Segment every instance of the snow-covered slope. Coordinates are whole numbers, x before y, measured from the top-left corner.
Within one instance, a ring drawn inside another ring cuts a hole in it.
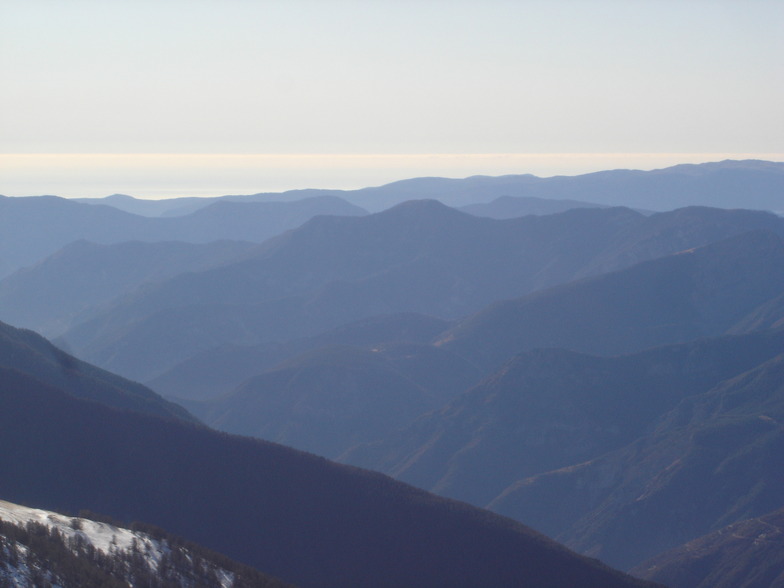
[[[145,559],[151,567],[157,568],[162,555],[169,551],[164,543],[154,540],[144,533],[134,531],[80,517],[70,517],[49,511],[30,508],[0,500],[0,519],[22,527],[26,526],[28,522],[39,523],[51,529],[57,529],[67,542],[80,539],[91,545],[97,550],[107,555],[119,551],[131,551],[135,542],[139,550],[146,555]]]
[[[245,586],[280,586],[276,581],[194,545],[187,545],[159,530],[151,534],[85,518],[65,516],[54,512],[26,507],[0,500],[0,586],[35,587],[50,585],[54,588],[86,588],[90,586],[212,586],[226,588]]]

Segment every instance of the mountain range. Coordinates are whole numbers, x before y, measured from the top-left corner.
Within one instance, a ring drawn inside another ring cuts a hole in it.
[[[687,341],[728,331],[780,295],[784,288],[784,243],[781,236],[768,231],[753,231],[699,248],[638,264],[629,268],[539,291],[522,298],[498,303],[461,322],[441,336],[435,344],[489,366],[496,366],[517,352],[538,347],[557,347],[597,354],[614,355],[669,343]]]
[[[593,459],[636,440],[640,434],[650,430],[660,417],[686,397],[710,389],[722,381],[753,368],[779,354],[784,347],[784,331],[765,331],[746,335],[727,336],[656,348],[628,355],[600,357],[555,348],[530,350],[513,358],[499,370],[437,411],[422,415],[415,423],[377,443],[355,448],[341,459],[361,466],[379,470],[426,489],[484,506],[503,494],[520,479]]]
[[[299,225],[308,219],[321,214],[359,215],[366,214],[364,210],[334,197],[322,197],[291,202],[262,202],[241,204],[229,202],[218,202],[188,215],[176,218],[149,218],[122,211],[110,206],[95,206],[51,196],[17,198],[0,196],[0,277],[8,275],[19,269],[36,263],[74,241],[85,240],[101,244],[112,244],[127,241],[139,241],[152,242],[177,240],[192,243],[206,243],[218,240],[244,240],[258,243]]]
[[[435,345],[375,345],[372,349],[326,348],[292,359],[247,381],[233,391],[201,403],[185,405],[212,426],[234,433],[249,434],[277,441],[334,458],[359,443],[412,423],[419,414],[436,409],[451,399],[422,381],[423,375],[446,382],[440,386],[454,397],[518,352],[548,347],[609,355],[721,334],[732,329],[735,323],[784,291],[784,241],[770,232],[750,232],[696,250],[643,263],[624,270],[538,292],[520,300],[497,304],[435,337]],[[476,460],[488,466],[476,477],[487,496],[473,496],[465,479],[451,484],[413,477],[407,481],[481,505],[493,498],[491,480],[513,465],[508,451],[488,451]],[[438,479],[438,468],[427,461],[427,454],[444,455],[442,445],[434,439],[419,441],[427,451],[406,444],[417,438],[415,431],[405,430],[399,435],[418,460],[400,456],[407,466],[383,465],[377,461],[355,463],[398,475],[412,467]],[[387,361],[390,350],[404,349],[407,358],[417,358],[418,374],[402,373]],[[539,355],[520,372],[530,376],[542,359]],[[583,450],[602,437],[597,431],[592,441],[582,440]],[[476,406],[489,406],[482,400],[466,413],[478,418]],[[519,427],[526,417],[518,414],[513,421]],[[502,456],[503,466],[492,459],[493,455]],[[642,380],[646,375],[638,373],[628,378]],[[671,385],[657,380],[655,389]],[[466,432],[472,428],[461,424],[455,428]],[[448,490],[453,487],[462,489],[456,496]],[[478,441],[469,438],[473,452]]]
[[[145,284],[157,282],[181,273],[203,270],[236,259],[252,248],[253,243],[234,241],[216,241],[205,244],[194,244],[178,241],[167,241],[151,243],[132,241],[103,245],[81,240],[69,244],[32,267],[19,270],[0,282],[0,319],[17,326],[33,329],[49,337],[59,336],[73,324],[84,321],[85,317],[117,298],[124,296]]]
[[[645,268],[607,278],[597,277],[594,282],[577,283],[514,301],[492,305],[474,316],[452,324],[453,330],[445,334],[447,323],[434,324],[432,319],[425,320],[427,337],[414,339],[420,343],[441,340],[440,346],[445,349],[451,346],[469,362],[481,365],[483,370],[493,369],[506,359],[525,348],[557,344],[585,351],[596,351],[610,342],[605,339],[594,339],[588,326],[582,331],[588,339],[582,346],[575,338],[581,331],[572,330],[570,320],[558,320],[559,316],[575,315],[576,320],[615,321],[615,329],[605,326],[617,338],[625,337],[639,348],[647,342],[640,336],[657,337],[664,343],[679,340],[678,324],[664,314],[658,316],[650,310],[657,304],[667,312],[672,312],[662,297],[669,287],[671,291],[678,279],[685,292],[691,287],[683,280],[699,278],[698,273],[688,277],[688,271],[679,278],[675,268],[685,268],[684,260],[677,257],[660,263],[657,289],[649,289],[653,276],[648,277]],[[275,363],[321,344],[369,344],[370,340],[350,338],[351,329],[344,329],[336,339],[325,334],[296,343],[273,342],[259,345],[224,344],[201,352],[149,380],[163,392],[181,398],[203,398],[212,395],[228,392],[247,378],[272,367]],[[782,316],[779,298],[775,297],[755,309],[747,308],[750,314],[729,330],[737,332],[774,325]],[[754,257],[754,246],[761,252],[769,245],[774,252],[779,245],[775,237],[761,233],[737,238],[753,249],[744,254]],[[693,231],[701,226],[717,226],[712,210],[695,209],[685,216]],[[550,316],[556,323],[540,325],[542,329],[520,328],[519,319],[511,310],[525,308],[541,323]],[[639,328],[633,305],[642,305],[653,296],[652,306],[640,315],[640,320],[654,321],[643,331],[633,334],[629,325]],[[413,341],[410,333],[378,331],[374,343],[398,340]],[[722,329],[717,325],[699,325],[701,309],[694,307],[692,333],[710,334],[710,329]],[[584,293],[593,289],[594,304],[605,309],[583,313],[580,306],[585,304]],[[640,299],[625,297],[623,288],[631,284],[644,291]],[[618,314],[609,296],[620,298],[618,309],[627,307],[627,322]],[[734,252],[732,241],[721,247],[738,257],[734,262],[743,265],[741,250]],[[558,310],[549,315],[539,313],[537,309],[543,304],[553,305]],[[567,339],[553,341],[559,328],[566,333]],[[774,273],[767,291],[777,293]],[[742,230],[756,225],[743,222],[734,230]],[[710,236],[696,234],[691,240],[710,240]],[[771,227],[780,233],[780,226],[774,217]],[[766,265],[757,279],[767,280]],[[713,260],[725,264],[720,250]],[[657,327],[655,321],[673,324],[665,328]],[[716,271],[733,272],[729,265],[723,269],[716,265]],[[407,314],[406,323],[408,329],[415,317]],[[698,252],[696,257],[710,257],[710,252]],[[385,324],[394,323],[394,315],[389,315]],[[731,234],[729,227],[716,235]],[[710,284],[703,279],[701,289]],[[197,396],[188,390],[201,390]],[[752,271],[753,265],[740,271]],[[721,297],[721,288],[714,291]],[[748,299],[741,304],[751,305]]]
[[[531,524],[584,553],[590,553],[620,567],[631,567],[654,555],[734,522],[768,513],[780,506],[782,477],[777,465],[781,432],[778,406],[782,398],[780,375],[783,358],[779,355],[702,393],[685,398],[674,408],[660,417],[651,429],[626,446],[585,462],[527,478],[515,484],[489,506],[495,511],[525,518]],[[541,516],[548,507],[562,501],[570,506],[555,517]],[[643,535],[638,532],[641,526],[647,530]]]
[[[382,314],[412,312],[450,318],[471,312],[501,297],[571,278],[581,262],[568,258],[554,262],[558,251],[570,246],[582,257],[588,256],[633,219],[643,216],[624,209],[568,211],[565,218],[527,217],[505,221],[473,217],[432,201],[409,202],[378,214],[362,217],[316,217],[299,228],[261,245],[241,261],[202,272],[179,275],[146,289],[65,333],[63,339],[77,354],[125,375],[142,380],[150,379],[194,354],[224,344],[258,344],[311,336],[346,323]],[[179,333],[188,335],[175,343],[166,339]],[[148,346],[151,341],[165,342],[168,349]],[[167,337],[153,333],[165,328]],[[185,324],[200,325],[195,331]]]
[[[536,586],[642,586],[647,585],[575,554],[518,523],[464,504],[443,499],[377,474],[337,464],[278,445],[222,434],[192,422],[115,408],[111,396],[98,402],[82,399],[36,379],[37,369],[30,365],[30,373],[0,367],[0,439],[5,450],[0,454],[0,495],[11,501],[59,511],[93,510],[123,521],[140,520],[155,524],[268,573],[303,586],[433,586],[519,585],[521,580]]]
[[[126,196],[75,203],[52,197],[0,200],[1,260],[7,270],[0,291],[0,329],[0,499],[58,512],[100,512],[82,526],[111,524],[135,534],[133,520],[156,525],[271,576],[302,586],[579,586],[764,587],[782,584],[784,570],[777,554],[784,483],[780,466],[784,395],[784,219],[769,211],[780,211],[782,164],[746,161],[684,166],[651,172],[613,171],[568,178],[421,178],[366,190],[341,192],[310,190],[287,194],[143,203]],[[0,538],[0,557],[16,552],[15,578],[31,572],[22,542]],[[36,530],[66,562],[72,530]]]
[[[412,422],[422,414],[441,407],[468,385],[479,380],[481,372],[457,356],[432,346],[410,343],[389,343],[366,349],[353,346],[322,347],[284,362],[265,372],[250,378],[229,393],[199,402],[179,401],[210,426],[224,431],[263,438],[335,459],[355,445],[377,440]]]
[[[570,208],[599,205],[610,206],[625,206],[644,210],[663,211],[695,205],[723,208],[742,208],[783,212],[784,163],[755,160],[727,160],[719,162],[680,165],[649,171],[618,169],[571,176],[538,177],[533,175],[477,176],[461,179],[430,177],[407,179],[380,186],[351,190],[305,189],[285,192],[211,198],[181,198],[153,201],[136,200],[126,195],[115,195],[100,199],[78,199],[84,203],[110,205],[133,213],[152,216],[170,216],[187,214],[220,200],[242,202],[289,201],[318,196],[336,196],[372,212],[378,212],[405,201],[416,199],[435,199],[453,207],[481,207],[469,211],[486,209],[485,205],[499,198],[521,198],[522,202],[514,204],[520,214],[547,214],[558,212],[548,201],[560,200],[560,211],[566,203]],[[508,207],[512,202],[495,203],[496,208]]]
[[[462,206],[458,210],[477,216],[499,219],[515,218],[530,215],[545,215],[554,214],[577,208],[588,208],[603,207],[602,205],[574,200],[551,199],[528,196],[507,196],[498,197],[490,202],[473,204]]]
[[[285,342],[273,342],[256,346],[225,345],[198,353],[149,382],[151,386],[165,396],[175,398],[179,401],[206,400],[232,390],[249,378],[260,374],[300,355],[323,347],[348,346],[373,349],[388,343],[417,344],[429,343],[438,335],[447,329],[454,322],[414,313],[399,313],[372,317],[349,323],[314,336]],[[453,377],[448,373],[425,373],[421,376],[427,381]],[[472,367],[464,361],[463,366],[458,372]],[[475,372],[478,376],[482,372],[477,368]]]
[[[197,354],[224,345],[258,345],[312,336],[347,323],[381,314],[412,312],[450,319],[464,316],[505,298],[512,298],[582,277],[602,273],[756,229],[769,230],[781,234],[784,221],[770,213],[693,208],[647,216],[623,208],[571,210],[557,215],[500,220],[473,217],[430,200],[403,204],[382,213],[361,217],[320,216],[262,245],[239,261],[204,271],[177,275],[125,298],[64,333],[61,341],[78,355],[101,366],[137,380],[150,381]]]

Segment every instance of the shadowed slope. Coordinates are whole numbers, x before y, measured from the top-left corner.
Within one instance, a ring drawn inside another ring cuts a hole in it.
[[[410,313],[388,314],[353,322],[312,337],[286,342],[252,346],[225,345],[210,349],[186,360],[147,384],[165,396],[185,400],[203,400],[229,392],[250,378],[274,367],[283,361],[320,347],[335,345],[370,347],[392,342],[411,343],[427,343],[449,327],[452,323],[443,319]]]
[[[192,416],[180,406],[165,400],[146,387],[85,363],[64,352],[36,333],[0,323],[0,366],[28,374],[45,383],[56,387],[73,396],[100,402],[113,407],[128,409],[171,418],[194,420]]]
[[[72,398],[17,372],[3,370],[0,392],[0,443],[5,449],[0,455],[0,494],[10,500],[56,510],[76,511],[85,508],[118,518],[148,521],[279,577],[306,586],[530,586],[618,588],[644,584],[575,555],[518,524],[464,504],[441,499],[375,474],[339,465],[277,445],[216,433],[205,428],[112,409]]]
[[[209,425],[224,431],[266,439],[335,459],[354,445],[383,438],[398,428],[409,424],[422,413],[438,408],[478,380],[479,372],[454,355],[430,346],[399,343],[379,345],[371,350],[344,346],[325,347],[304,354],[250,379],[228,394],[202,403],[187,402],[182,403]]]

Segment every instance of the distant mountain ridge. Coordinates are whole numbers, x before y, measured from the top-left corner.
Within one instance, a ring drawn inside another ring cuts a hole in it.
[[[646,210],[663,211],[695,205],[723,208],[742,208],[784,212],[784,163],[756,160],[726,160],[700,164],[682,164],[650,171],[619,169],[569,176],[538,177],[530,174],[495,176],[476,176],[460,179],[429,177],[405,179],[380,186],[351,190],[310,189],[213,198],[185,198],[156,201],[131,200],[126,196],[115,195],[102,199],[80,199],[81,202],[112,205],[123,209],[153,216],[190,213],[200,207],[219,200],[243,201],[291,200],[326,195],[338,196],[374,213],[411,199],[435,199],[454,207],[483,205],[500,197],[513,198],[572,201],[608,206],[624,206]]]
[[[107,245],[101,245],[81,240],[72,243],[32,267],[22,269],[0,281],[0,319],[15,326],[29,328],[49,337],[57,336],[115,298],[126,296],[145,283],[158,281],[185,272],[203,270],[240,257],[254,246],[249,242],[223,241],[202,244],[168,241],[153,243],[130,241]]]
[[[533,214],[538,215],[555,214],[576,208],[600,208],[605,206],[597,204],[573,200],[548,199],[529,196],[500,196],[490,202],[465,205],[458,209],[473,215],[498,219],[514,218]]]
[[[85,240],[101,244],[110,244],[133,240],[149,242],[181,240],[191,243],[205,243],[218,240],[243,240],[259,243],[273,236],[298,226],[314,216],[322,214],[363,215],[367,212],[336,197],[326,196],[287,203],[275,202],[256,202],[244,203],[220,202],[189,215],[173,218],[149,218],[125,212],[109,206],[94,206],[52,196],[36,197],[0,197],[0,277],[41,260],[73,241]]]

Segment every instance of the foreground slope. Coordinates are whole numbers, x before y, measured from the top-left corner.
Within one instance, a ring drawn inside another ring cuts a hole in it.
[[[0,494],[10,500],[56,510],[76,511],[85,508],[123,519],[148,521],[276,576],[306,586],[575,586],[611,588],[644,584],[574,554],[517,523],[467,505],[435,497],[381,475],[339,465],[277,445],[218,433],[203,427],[110,408],[71,397],[18,372],[2,370],[0,393],[0,471]]]
[[[53,585],[63,588],[110,588],[126,586],[144,586],[148,588],[166,588],[192,586],[206,586],[226,588],[284,588],[288,585],[191,543],[187,543],[159,529],[137,523],[130,529],[84,516],[72,517],[49,511],[30,508],[0,500],[0,585],[32,588]]]

